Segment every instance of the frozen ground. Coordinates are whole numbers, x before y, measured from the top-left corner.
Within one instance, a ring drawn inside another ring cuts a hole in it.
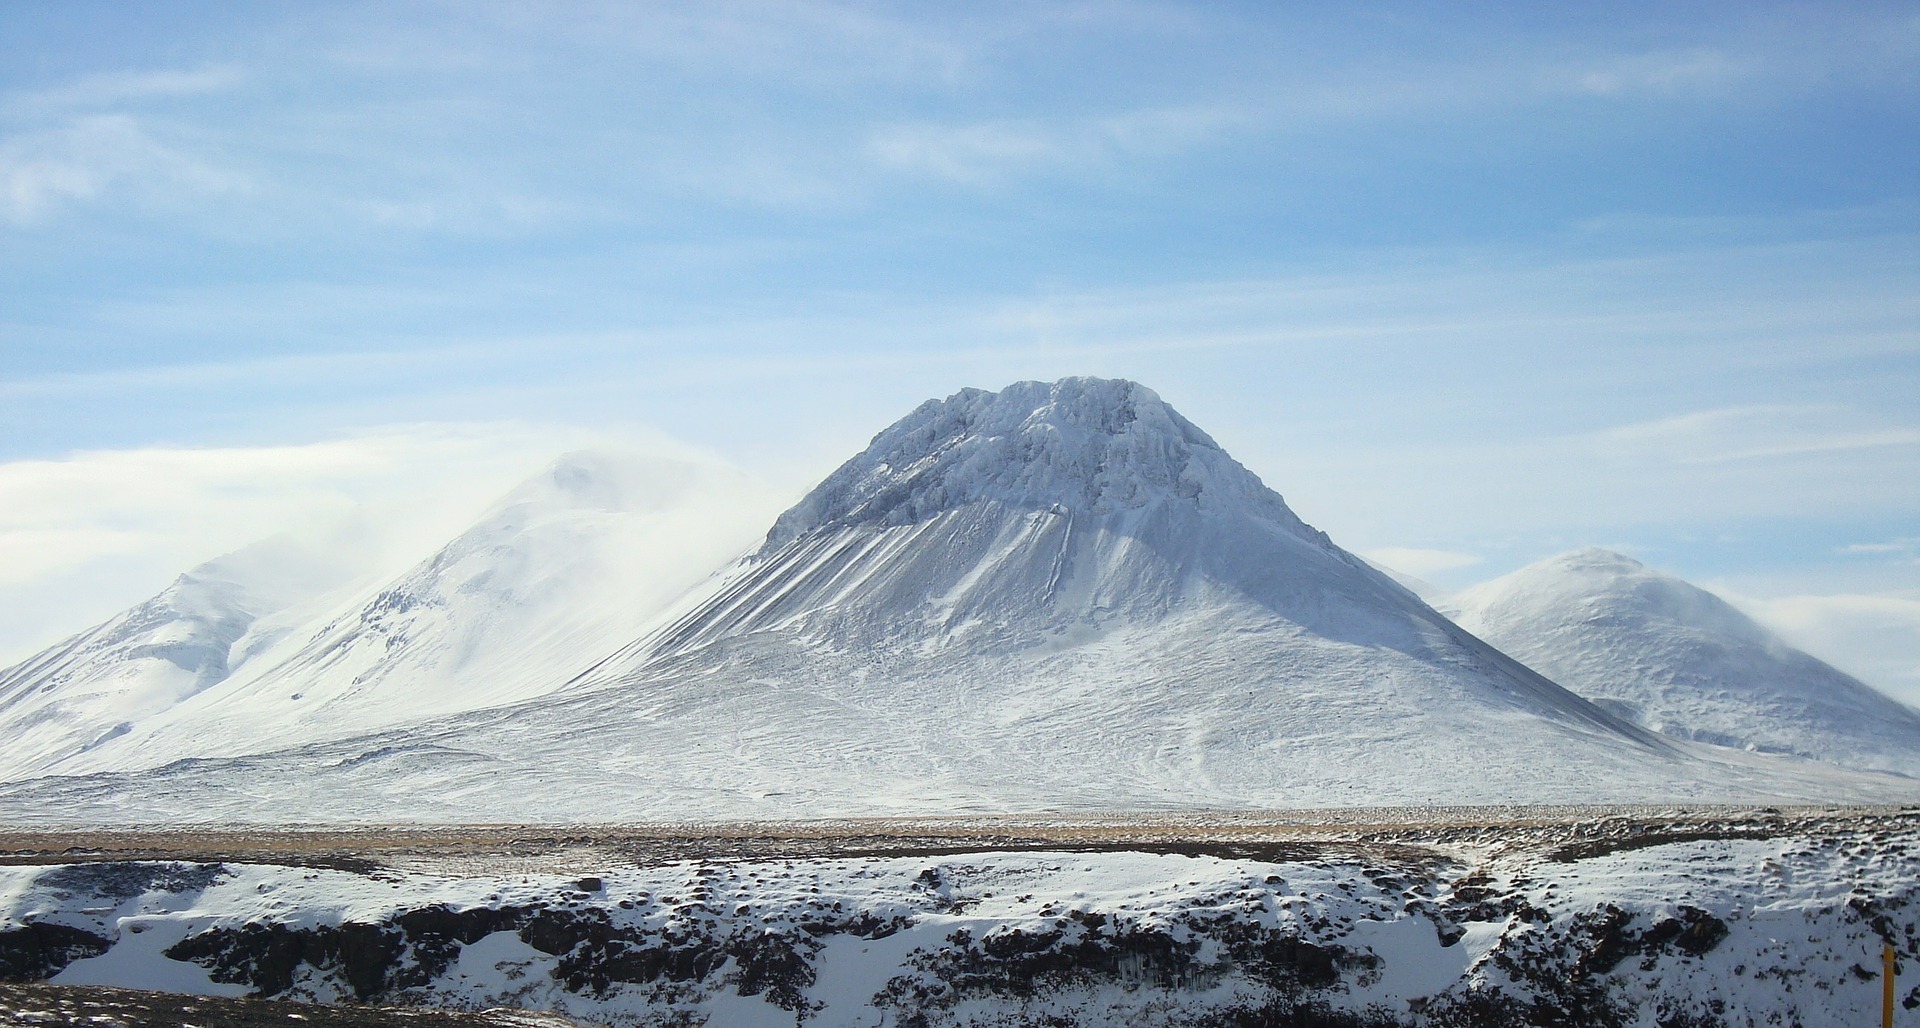
[[[552,828],[401,828],[347,832],[13,833],[0,846],[0,965],[7,977],[327,1002],[370,1002],[466,1009],[512,1006],[614,1025],[1429,1024],[1745,1025],[1871,1023],[1878,1015],[1880,946],[1891,941],[1908,962],[1920,944],[1920,811],[1908,809],[1566,809],[1517,807],[1221,816],[990,819]],[[1902,1018],[1914,1018],[1920,989],[1901,979]]]

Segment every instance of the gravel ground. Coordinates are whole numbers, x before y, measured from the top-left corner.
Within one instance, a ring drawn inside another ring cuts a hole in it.
[[[1346,851],[1417,860],[1423,852],[1469,849],[1500,852],[1533,851],[1563,859],[1679,837],[1750,837],[1774,834],[1832,818],[1913,814],[1913,808],[1595,807],[1511,807],[1391,808],[1163,815],[1027,815],[1010,817],[606,825],[263,827],[10,830],[0,825],[0,865],[146,860],[224,861],[322,867],[366,873],[386,868],[465,874],[588,873],[614,866],[643,866],[689,860],[936,855],[1013,850],[1120,850],[1188,853],[1263,859],[1296,859]]]

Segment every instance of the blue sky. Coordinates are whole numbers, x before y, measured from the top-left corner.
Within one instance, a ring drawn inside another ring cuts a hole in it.
[[[1154,387],[1339,541],[1458,587],[1574,545],[1610,544],[1737,597],[1820,655],[1920,700],[1920,18],[1913,5],[1654,4],[1514,11],[1509,5],[1095,5],[537,4],[123,5],[12,4],[0,27],[0,484],[2,658],[19,655],[160,588],[174,572],[316,505],[390,504],[410,485],[437,489],[432,537],[555,447],[657,431],[702,445],[788,488],[802,489],[920,399],[1070,373],[1133,377]]]

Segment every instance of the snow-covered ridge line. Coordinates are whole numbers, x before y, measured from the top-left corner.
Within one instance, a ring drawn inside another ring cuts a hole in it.
[[[206,667],[191,688],[176,687],[151,702],[136,702],[183,673],[151,659],[153,647],[120,653],[94,645],[59,676],[40,657],[5,674],[21,694],[44,695],[77,715],[56,723],[12,694],[0,695],[0,731],[24,738],[0,757],[0,780],[36,774],[73,774],[158,766],[184,758],[231,756],[299,745],[468,710],[516,703],[553,692],[579,671],[641,632],[655,612],[727,560],[747,550],[774,507],[771,495],[731,468],[620,450],[569,452],[498,500],[476,523],[398,576],[258,618],[259,604],[240,601],[264,590],[242,582],[211,595],[241,597],[213,606],[220,620],[202,612],[211,602],[188,604],[225,580],[206,575],[191,578],[136,611],[168,638],[184,635],[199,646],[192,655]],[[46,735],[46,759],[23,768],[20,749]],[[118,706],[80,705],[90,692],[101,692]]]

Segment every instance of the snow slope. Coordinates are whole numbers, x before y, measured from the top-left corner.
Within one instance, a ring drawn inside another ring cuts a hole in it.
[[[274,537],[191,569],[157,596],[0,673],[0,780],[32,776],[126,734],[153,717],[229,679],[276,636],[270,615],[345,583],[344,571],[285,537]]]
[[[549,695],[356,735],[309,736],[298,745],[231,750],[233,759],[176,763],[126,775],[102,752],[98,774],[0,786],[0,814],[10,819],[127,820],[626,820],[1030,810],[1328,806],[1374,804],[1880,798],[1912,795],[1912,785],[1677,743],[1619,720],[1481,642],[1298,519],[1278,496],[1149,390],[1129,382],[1071,379],[963,392],[912,411],[779,519],[760,547],[669,606],[652,629],[579,675],[557,661],[589,648],[537,646],[520,681]],[[492,650],[486,667],[518,659],[518,642]],[[182,732],[216,721],[181,717]]]
[[[1648,728],[1675,737],[1759,751],[1792,753],[1849,767],[1920,775],[1920,714],[1786,643],[1718,597],[1620,554],[1600,549],[1586,549],[1554,557],[1455,595],[1447,609],[1462,626],[1563,685]]]
[[[146,767],[188,757],[228,756],[340,736],[464,710],[513,702],[548,693],[633,636],[655,612],[717,566],[746,549],[774,506],[769,493],[732,469],[695,461],[608,450],[569,454],[506,496],[470,529],[395,580],[370,587],[343,602],[289,612],[272,644],[250,653],[244,667],[214,687],[184,697],[58,766],[63,773]]]

